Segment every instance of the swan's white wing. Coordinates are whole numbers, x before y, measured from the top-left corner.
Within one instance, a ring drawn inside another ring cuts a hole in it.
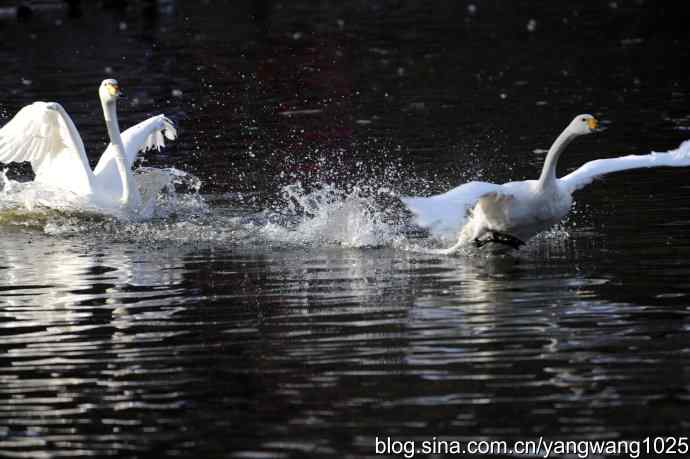
[[[468,211],[473,208],[479,199],[488,193],[501,191],[503,186],[484,182],[468,182],[445,193],[429,197],[401,197],[402,201],[415,216],[415,223],[429,230],[434,237],[451,240],[456,239],[467,219]]]
[[[81,138],[71,119],[59,103],[36,102],[21,109],[0,131],[0,162],[7,163],[29,161],[36,175],[36,181],[85,194],[90,192],[92,175]]]
[[[171,140],[175,140],[177,136],[177,132],[173,122],[162,114],[150,118],[131,127],[122,133],[122,140],[125,147],[126,158],[130,167],[134,164],[140,151],[145,152],[151,149],[155,149],[159,151],[165,144],[165,139]]]
[[[632,155],[621,157],[595,160],[586,163],[575,171],[560,179],[559,182],[571,193],[576,190],[580,189],[591,183],[599,177],[610,173],[632,169],[658,167],[686,167],[690,166],[690,141],[685,141],[680,145],[678,149],[663,153],[653,152],[647,155]]]
[[[133,126],[121,133],[121,136],[125,150],[126,161],[129,167],[132,167],[137,158],[139,151],[144,152],[150,149],[155,149],[159,150],[165,146],[165,139],[174,140],[177,136],[177,132],[172,121],[163,115],[158,115],[147,119]],[[117,171],[114,159],[115,150],[113,145],[110,144],[100,159],[95,169],[95,174],[98,176],[113,174],[117,175]]]

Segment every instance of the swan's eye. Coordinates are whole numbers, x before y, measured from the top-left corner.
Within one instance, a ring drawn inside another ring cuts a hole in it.
[[[582,117],[584,118],[581,118],[581,121],[586,122],[586,118]]]

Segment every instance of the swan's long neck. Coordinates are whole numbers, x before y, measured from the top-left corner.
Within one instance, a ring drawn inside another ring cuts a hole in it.
[[[126,161],[124,147],[121,136],[117,117],[116,104],[114,101],[102,101],[102,105],[104,114],[105,121],[110,140],[115,149],[115,161],[122,183],[122,195],[121,200],[123,205],[127,206],[131,203],[133,192],[132,186],[133,184],[131,173]]]
[[[540,189],[545,189],[557,184],[556,171],[557,163],[560,156],[563,151],[567,146],[576,136],[569,128],[566,128],[556,139],[549,150],[545,160],[541,174],[538,183]]]

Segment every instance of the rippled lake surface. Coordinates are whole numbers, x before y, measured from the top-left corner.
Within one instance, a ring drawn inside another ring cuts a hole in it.
[[[103,77],[117,77],[129,98],[119,105],[124,128],[161,111],[177,120],[181,138],[163,151],[146,153],[145,167],[174,167],[199,177],[201,189],[182,186],[166,203],[170,212],[152,221],[127,223],[83,215],[16,210],[0,212],[0,457],[122,456],[127,457],[374,457],[374,437],[476,439],[640,439],[650,435],[687,435],[690,421],[690,169],[658,169],[614,175],[580,192],[569,220],[510,257],[465,256],[443,257],[425,252],[426,236],[413,228],[398,201],[399,195],[437,193],[474,178],[499,182],[536,177],[550,143],[576,113],[592,112],[607,129],[572,144],[559,164],[561,175],[594,158],[670,150],[690,136],[690,95],[685,63],[690,51],[682,8],[637,2],[479,2],[440,1],[262,2],[165,2],[152,10],[134,1],[126,11],[87,5],[79,18],[59,9],[38,12],[29,23],[0,17],[0,124],[33,100],[58,100],[75,119],[94,164],[107,139],[95,90]],[[7,175],[19,181],[31,178],[28,167],[12,167]]]

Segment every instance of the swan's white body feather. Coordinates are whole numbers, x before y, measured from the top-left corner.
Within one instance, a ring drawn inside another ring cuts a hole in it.
[[[413,214],[418,225],[428,229],[434,237],[446,241],[457,241],[459,237],[464,243],[480,238],[488,231],[497,231],[509,234],[524,241],[561,220],[568,212],[572,203],[572,196],[561,187],[551,190],[547,193],[539,192],[537,179],[497,184],[482,182],[469,182],[442,194],[429,197],[405,197],[401,199]]]

